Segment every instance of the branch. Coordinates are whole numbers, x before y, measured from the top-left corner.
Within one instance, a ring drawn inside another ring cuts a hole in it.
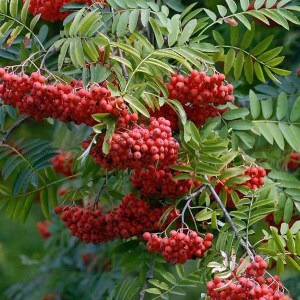
[[[26,116],[21,116],[21,117],[17,119],[15,123],[5,132],[4,131],[4,135],[2,139],[0,139],[0,146],[4,144],[5,142],[6,144],[6,142],[10,136],[23,122],[29,118]]]
[[[208,187],[218,204],[221,208],[226,218],[234,232],[237,237],[238,238],[241,245],[247,252],[249,256],[253,261],[254,259],[254,255],[253,250],[251,245],[247,244],[244,239],[239,236],[239,232],[227,210],[223,203],[214,189],[210,184],[207,184]],[[206,175],[204,176],[207,181],[208,181],[208,177]]]
[[[184,217],[186,209],[189,207],[190,203],[194,198],[200,194],[205,190],[207,186],[205,185],[202,186],[195,192],[191,194],[186,197],[186,201],[187,201],[181,213],[181,220],[183,224],[184,222]]]
[[[152,260],[148,271],[146,275],[144,283],[142,289],[140,293],[140,300],[144,300],[145,294],[145,292],[147,288],[148,284],[148,280],[152,279],[153,277],[154,268],[155,264],[156,254],[154,254],[152,258]]]
[[[124,77],[127,82],[129,78],[129,77],[128,73],[126,69],[126,65],[125,67],[124,63],[121,63],[122,72]],[[120,57],[123,59],[124,57],[123,52],[120,48],[118,49]],[[117,37],[117,41],[119,42],[119,40]]]
[[[56,47],[50,47],[50,48],[45,54],[42,60],[40,65],[40,69],[44,68],[45,66],[46,59],[48,55],[49,54],[53,53],[57,51]]]
[[[103,183],[95,196],[93,202],[93,207],[97,207],[96,206],[98,203],[99,198],[104,188],[104,181]]]

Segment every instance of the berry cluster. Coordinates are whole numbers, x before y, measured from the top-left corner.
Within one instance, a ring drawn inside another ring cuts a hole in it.
[[[263,167],[257,166],[259,167],[252,166],[254,167],[244,166],[244,167],[246,170],[245,174],[243,175],[248,176],[252,178],[250,179],[243,184],[244,185],[248,186],[251,189],[255,190],[262,186],[264,183],[264,178],[266,175],[266,171]]]
[[[285,295],[282,290],[283,286],[278,276],[270,277],[265,277],[265,271],[268,265],[261,257],[257,255],[254,262],[250,263],[243,274],[236,275],[237,267],[229,279],[223,279],[217,276],[214,277],[214,280],[207,283],[208,296],[210,300],[236,299],[279,300],[292,300],[290,297]]]
[[[259,166],[255,166],[251,167],[247,166],[244,166],[245,170],[244,176],[247,176],[252,177],[241,185],[247,186],[251,189],[255,190],[262,186],[264,183],[264,178],[266,175],[266,170],[263,168]],[[227,186],[223,184],[228,180],[218,180],[215,189],[218,194],[220,192],[223,187],[227,193],[227,207],[231,208],[235,207],[231,197],[231,192],[232,191],[230,190],[240,185]],[[242,194],[238,192],[239,196],[243,197],[243,195]]]
[[[51,233],[49,231],[49,226],[52,224],[47,220],[46,220],[42,222],[37,222],[37,228],[41,235],[44,239],[48,239],[51,235]]]
[[[95,210],[89,208],[62,206],[56,208],[55,211],[57,214],[61,214],[61,219],[71,231],[71,235],[75,236],[87,243],[99,244],[117,238],[122,238],[127,239],[133,236],[139,237],[146,231],[155,231],[164,226],[159,223],[161,217],[166,211],[168,207],[150,207],[148,203],[138,199],[131,193],[123,198],[122,202],[118,206],[113,208],[105,214],[99,209]],[[165,223],[168,224],[177,216],[178,211],[172,211],[169,215]]]
[[[189,119],[195,123],[197,127],[202,126],[209,117],[214,117],[224,112],[226,110],[217,108],[221,105],[224,105],[228,102],[232,102],[233,98],[232,94],[233,90],[233,86],[231,84],[225,85],[224,81],[225,79],[225,74],[220,74],[206,75],[206,73],[193,70],[189,76],[185,76],[178,74],[173,74],[169,83],[167,86],[170,99],[178,100],[183,106]],[[158,111],[153,112],[154,116],[163,116],[170,120],[172,129],[177,130],[178,128],[178,118],[174,110],[172,110],[169,106],[165,105]]]
[[[150,124],[148,127],[143,124],[130,126],[126,131],[114,133],[109,141],[110,145],[110,151],[106,156],[103,152],[102,147],[104,139],[102,136],[96,146],[92,148],[90,154],[97,163],[110,170],[115,168],[124,169],[128,168],[133,169],[142,168],[148,165],[153,165],[159,162],[161,166],[169,165],[175,163],[177,159],[179,145],[175,138],[172,137],[172,134],[169,121],[163,118],[150,118]],[[86,148],[86,143],[82,145]]]
[[[290,154],[290,156],[287,166],[289,171],[290,170],[295,170],[299,167],[300,163],[300,153],[296,153],[294,152]]]
[[[204,239],[198,235],[196,231],[189,231],[187,234],[173,230],[170,233],[170,237],[161,238],[156,234],[152,234],[146,231],[143,236],[146,241],[147,239],[147,248],[149,252],[154,253],[162,253],[165,260],[169,263],[174,264],[178,263],[183,264],[189,259],[194,259],[203,257],[207,249],[212,246],[213,235],[211,233],[207,233]]]
[[[68,12],[62,12],[60,11],[63,6],[68,3],[85,3],[89,5],[90,5],[94,2],[102,3],[105,4],[107,0],[92,0],[94,1],[88,0],[57,0],[53,1],[49,0],[30,0],[30,3],[28,9],[34,16],[38,14],[41,14],[41,18],[47,21],[53,22],[57,21],[61,21],[65,19],[70,13]],[[23,0],[23,4],[25,1],[27,0]]]
[[[110,91],[104,86],[94,86],[89,90],[84,88],[81,81],[72,80],[70,84],[64,84],[60,83],[50,84],[45,84],[46,78],[35,71],[29,76],[25,74],[21,75],[17,75],[12,73],[8,73],[6,69],[0,67],[0,97],[4,103],[18,108],[20,114],[25,114],[38,120],[50,117],[59,119],[63,122],[69,122],[73,121],[77,124],[85,123],[90,126],[96,124],[91,115],[98,113],[109,113],[116,117],[119,117],[120,124],[125,124],[130,121],[130,116],[123,99],[111,97]]]
[[[167,166],[159,169],[152,165],[151,165],[146,169],[137,169],[132,173],[131,180],[134,188],[139,189],[142,197],[158,197],[160,198],[167,197],[172,199],[187,193],[193,188],[200,185],[200,181],[190,179],[186,180],[178,180],[173,177],[182,174],[178,171],[173,171]]]
[[[52,158],[51,161],[53,164],[53,168],[55,172],[61,174],[65,176],[70,176],[75,174],[75,173],[71,171],[71,169],[74,159],[74,157],[71,152],[63,152]]]

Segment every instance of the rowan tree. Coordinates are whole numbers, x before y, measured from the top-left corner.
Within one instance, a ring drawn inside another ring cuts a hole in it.
[[[213,2],[121,0],[0,0],[0,31],[1,35],[0,64],[0,124],[1,128],[0,161],[2,182],[0,188],[0,207],[15,221],[26,222],[31,210],[41,209],[47,221],[38,223],[38,228],[48,243],[49,253],[41,263],[40,275],[29,284],[14,286],[5,294],[10,299],[188,299],[191,288],[197,299],[257,299],[262,300],[291,299],[296,290],[287,290],[279,276],[291,270],[300,271],[299,169],[300,161],[300,96],[295,60],[293,39],[298,40],[300,4],[290,0],[223,1]],[[47,279],[43,289],[36,291],[32,283],[39,280],[41,273]],[[64,274],[62,284],[57,284],[58,275],[51,272],[55,269]],[[40,127],[43,133],[35,138],[34,129]],[[27,133],[20,135],[22,128],[27,128]]]

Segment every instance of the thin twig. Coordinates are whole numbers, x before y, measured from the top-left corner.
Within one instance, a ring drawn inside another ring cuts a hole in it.
[[[10,136],[23,122],[28,119],[28,117],[24,115],[22,116],[16,120],[16,121],[5,133],[2,139],[0,139],[0,146],[4,144],[5,142],[6,144],[6,142]]]
[[[93,207],[95,208],[97,206],[99,199],[100,196],[103,190],[105,185],[104,182],[103,183],[95,196],[93,202]]]
[[[148,286],[148,280],[152,279],[153,277],[154,267],[155,265],[156,253],[155,253],[152,258],[152,259],[149,270],[148,271],[146,275],[144,283],[142,289],[140,293],[140,300],[144,300],[145,294],[145,292]]]
[[[226,218],[234,232],[237,237],[238,238],[241,245],[247,252],[249,256],[252,260],[254,260],[254,256],[253,249],[249,249],[253,247],[244,241],[244,239],[239,236],[239,232],[223,203],[214,189],[210,184],[207,184],[207,185],[218,204],[222,210]],[[208,178],[205,174],[205,179],[208,180]]]
[[[206,185],[201,186],[196,192],[195,192],[191,194],[186,197],[186,203],[181,213],[181,220],[183,224],[184,222],[184,217],[186,209],[189,207],[190,203],[193,199],[204,191],[206,187]]]
[[[185,199],[182,200],[186,200],[186,203],[181,213],[174,218],[168,225],[166,229],[165,228],[164,232],[167,237],[167,232],[168,230],[174,222],[176,222],[177,219],[181,218],[181,223],[186,225],[187,226],[185,222],[184,221],[184,215],[187,208],[190,210],[190,206],[189,205],[192,200],[198,195],[201,194],[206,187],[207,186],[201,186],[197,191],[191,194],[187,195]],[[196,227],[195,225],[196,230],[198,231]]]
[[[32,61],[33,57],[38,54],[41,53],[45,52],[42,50],[41,51],[37,51],[37,52],[31,54],[27,59],[23,61],[21,65],[22,67],[22,71],[24,74],[25,65],[28,61]]]
[[[58,50],[54,47],[51,47],[45,54],[42,60],[40,65],[40,69],[43,69],[45,66],[46,59],[48,55],[48,54],[56,52]]]
[[[194,224],[195,229],[198,234],[199,234],[199,232],[197,226],[196,221],[193,214],[190,206],[188,206],[188,209],[191,217]]]
[[[122,72],[125,79],[127,81],[129,78],[128,71],[127,73],[126,67],[124,63],[121,63]],[[119,54],[122,59],[124,59],[123,51],[119,48]],[[117,41],[119,42],[119,40],[117,37]]]

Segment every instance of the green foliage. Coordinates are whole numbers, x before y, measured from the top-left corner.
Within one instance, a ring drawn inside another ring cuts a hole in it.
[[[265,232],[264,238],[268,241],[265,245],[260,247],[259,249],[262,253],[266,253],[268,255],[273,258],[277,266],[277,270],[278,274],[282,274],[284,270],[287,266],[290,267],[298,272],[300,271],[300,235],[299,229],[300,223],[298,220],[290,229],[287,223],[282,223],[279,231],[276,227],[271,227],[271,234]]]
[[[290,72],[276,67],[284,60],[284,56],[278,56],[284,47],[278,47],[271,49],[269,49],[271,43],[273,39],[273,36],[269,36],[262,41],[260,41],[257,45],[253,46],[253,42],[256,30],[255,23],[253,20],[250,28],[242,38],[240,42],[239,33],[240,31],[238,26],[231,30],[231,45],[225,45],[224,39],[215,33],[214,37],[219,46],[220,53],[224,53],[225,49],[229,48],[228,52],[219,57],[218,55],[216,61],[224,61],[224,73],[227,74],[232,70],[235,80],[239,80],[244,72],[244,76],[248,83],[252,84],[254,80],[254,74],[260,82],[266,82],[265,75],[267,75],[271,80],[278,81],[278,80],[273,74],[285,76],[291,73]],[[252,49],[249,49],[250,45]]]
[[[209,3],[195,3],[185,6],[179,1],[107,0],[108,9],[96,2],[91,6],[73,3],[65,5],[61,10],[71,12],[62,23],[59,34],[56,25],[42,24],[39,15],[32,17],[27,13],[29,0],[22,6],[19,0],[0,1],[0,55],[7,65],[22,62],[14,70],[18,72],[46,71],[48,81],[68,83],[74,78],[82,81],[87,89],[95,85],[106,85],[112,97],[122,97],[131,113],[136,113],[145,124],[151,115],[148,109],[157,110],[166,104],[178,114],[180,129],[172,134],[180,143],[178,163],[169,167],[178,173],[173,180],[198,180],[203,186],[203,191],[188,201],[196,188],[175,199],[160,199],[160,204],[171,204],[162,219],[175,207],[183,213],[180,217],[184,224],[200,232],[213,231],[215,237],[213,246],[204,258],[184,265],[168,266],[161,257],[148,253],[142,240],[134,239],[98,246],[80,246],[76,240],[65,237],[54,217],[52,236],[48,244],[50,252],[41,264],[40,277],[34,278],[31,287],[13,286],[6,294],[11,299],[26,299],[36,295],[39,299],[44,295],[32,288],[42,279],[47,282],[44,291],[57,293],[73,299],[137,299],[141,290],[149,299],[161,299],[192,298],[190,290],[203,291],[203,284],[211,278],[211,270],[220,272],[225,279],[236,266],[236,257],[242,257],[241,241],[252,244],[255,251],[269,256],[276,263],[277,273],[282,274],[288,267],[300,272],[300,249],[299,221],[294,222],[300,211],[299,173],[287,173],[287,162],[291,151],[300,152],[300,96],[299,79],[289,75],[293,62],[281,39],[282,30],[293,30],[299,23],[299,6],[284,0],[273,8],[274,1],[256,0],[252,10],[248,1],[226,0],[209,9]],[[99,199],[102,210],[110,209],[132,190],[130,169],[109,171],[96,165],[89,154],[99,135],[104,135],[102,150],[104,155],[109,154],[111,137],[118,128],[117,118],[107,113],[99,113],[92,116],[96,123],[93,127],[70,125],[64,126],[58,121],[47,118],[47,123],[53,130],[52,142],[31,138],[7,144],[10,122],[16,119],[17,113],[13,108],[0,102],[0,128],[3,139],[0,149],[1,177],[4,183],[0,185],[0,207],[5,209],[6,217],[25,222],[37,200],[46,219],[52,218],[52,209],[61,203],[72,204],[76,201],[82,204],[94,205]],[[219,107],[227,110],[198,128],[188,117],[181,102],[170,98],[166,84],[173,73],[188,74],[194,69],[210,74],[224,72],[227,80],[235,85],[235,102]],[[109,258],[113,268],[108,271],[86,270],[79,258],[86,250],[101,251]],[[57,148],[72,152],[75,158],[72,167],[73,176],[63,177],[54,172],[50,160],[57,155]],[[254,166],[257,162],[270,170],[264,186],[254,191],[244,185],[251,178],[245,175],[244,165]],[[279,230],[275,227],[265,228],[264,218],[273,214],[275,225],[283,222]],[[84,152],[79,143],[88,138],[93,130],[95,134]],[[211,191],[221,182],[223,186],[218,193],[219,200]],[[262,30],[261,23],[270,27],[274,24],[279,27],[273,31]],[[234,205],[226,212],[216,198],[226,206],[230,199]],[[62,196],[57,195],[60,188],[69,190]],[[295,223],[289,228],[290,221]]]
[[[96,62],[99,58],[99,53],[98,46],[107,46],[107,40],[97,33],[100,28],[104,25],[101,14],[97,11],[89,11],[85,8],[82,8],[75,14],[73,19],[69,18],[67,23],[66,21],[62,35],[62,39],[56,41],[53,45],[54,48],[61,48],[59,57],[58,58],[58,70],[62,68],[67,53],[68,53],[72,63],[75,67],[79,66],[83,67],[86,63],[85,57],[87,57],[89,62]],[[105,50],[109,52],[109,49]]]
[[[37,195],[37,191],[41,191],[40,195],[42,208],[45,216],[49,219],[49,201],[52,201],[52,207],[57,206],[56,197],[56,190],[51,190],[56,187],[49,187],[47,190],[39,187],[42,183],[47,188],[46,182],[53,180],[47,171],[48,168],[52,166],[52,164],[49,160],[57,155],[56,149],[51,147],[49,142],[41,140],[29,140],[25,142],[21,141],[14,143],[14,145],[4,144],[1,145],[0,150],[1,159],[6,161],[2,163],[1,174],[4,181],[13,180],[13,183],[11,187],[3,185],[1,187],[1,207],[6,209],[6,217],[12,217],[15,221],[22,217],[23,222],[26,220],[30,209]],[[50,193],[53,197],[48,197]],[[28,190],[32,190],[31,191],[27,193]]]
[[[7,1],[1,0],[0,5],[0,15],[5,22],[1,22],[0,33],[1,43],[1,47],[5,47],[7,48],[11,47],[15,40],[20,36],[21,36],[22,32],[27,31],[26,38],[30,39],[32,38],[34,42],[37,42],[42,49],[45,50],[45,48],[38,37],[34,32],[35,27],[39,21],[40,15],[38,15],[31,19],[30,23],[27,27],[28,19],[28,7],[31,0],[26,0],[25,4],[20,6],[19,0],[11,0]],[[3,57],[10,60],[12,58],[8,55]]]
[[[121,271],[117,264],[119,258],[112,257],[109,251],[105,250],[102,246],[94,246],[77,243],[75,238],[70,239],[63,225],[54,217],[50,230],[52,235],[45,244],[44,257],[39,257],[34,260],[27,258],[27,272],[30,273],[31,284],[21,283],[12,285],[3,295],[3,299],[24,299],[28,298],[37,299],[41,298],[48,294],[56,295],[61,294],[67,297],[78,300],[83,298],[90,299],[94,297],[100,297],[103,299],[107,299],[109,293],[115,286]],[[36,289],[36,285],[40,284],[41,280],[45,282],[40,289]],[[102,272],[102,268],[105,268],[106,263],[108,266],[108,270]],[[113,267],[111,270],[109,263],[110,258]],[[32,272],[35,268],[39,271],[35,274]],[[84,255],[87,255],[87,261],[84,261]],[[59,286],[56,282],[60,282]]]
[[[291,147],[294,151],[299,152],[300,148],[298,137],[300,130],[298,120],[297,108],[299,104],[299,96],[296,100],[294,96],[288,96],[286,92],[281,92],[277,95],[267,95],[267,98],[258,99],[257,94],[252,90],[250,90],[248,99],[249,103],[249,109],[245,107],[241,108],[236,108],[228,112],[223,115],[223,120],[228,121],[227,126],[233,130],[235,136],[248,148],[252,148],[257,140],[251,138],[251,134],[259,136],[272,145],[277,145],[281,150],[285,150],[287,147]]]

